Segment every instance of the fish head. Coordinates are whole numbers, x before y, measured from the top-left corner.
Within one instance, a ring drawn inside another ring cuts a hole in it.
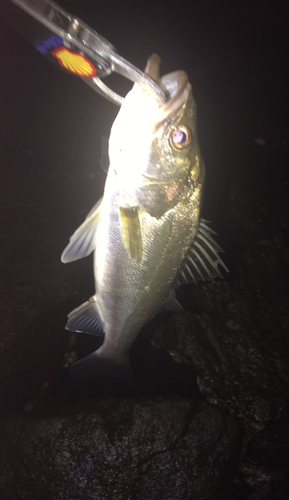
[[[204,166],[201,158],[197,135],[196,112],[196,104],[192,94],[192,88],[187,75],[184,71],[176,71],[159,79],[159,68],[160,60],[158,56],[154,55],[148,60],[146,71],[159,85],[167,96],[167,100],[164,104],[157,96],[147,89],[136,83],[126,97],[112,127],[109,143],[110,166],[122,189],[129,198],[132,205],[136,205],[142,210],[157,218],[161,217],[179,203],[184,202],[192,196],[195,188],[200,186],[204,176]]]

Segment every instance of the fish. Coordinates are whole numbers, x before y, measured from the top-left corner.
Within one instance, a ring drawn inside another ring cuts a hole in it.
[[[200,215],[205,177],[205,168],[198,141],[196,104],[187,74],[183,71],[176,71],[160,78],[160,57],[152,53],[147,62],[145,73],[157,83],[167,96],[165,104],[150,90],[136,83],[125,98],[112,126],[108,144],[109,166],[103,196],[92,209],[83,223],[72,236],[61,257],[63,263],[71,262],[94,253],[95,294],[87,301],[69,314],[66,329],[105,337],[99,349],[69,367],[71,375],[77,377],[130,377],[132,373],[129,361],[129,350],[141,329],[163,308],[177,312],[184,310],[175,295],[175,290],[182,284],[222,277],[219,266],[227,269],[219,254],[222,250],[213,237],[214,233]]]

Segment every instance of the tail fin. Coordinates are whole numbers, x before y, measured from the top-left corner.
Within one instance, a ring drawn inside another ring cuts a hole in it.
[[[69,372],[72,377],[79,378],[92,378],[96,377],[105,378],[116,378],[131,379],[133,378],[133,374],[132,370],[128,361],[123,363],[115,363],[111,360],[100,355],[95,351],[89,355],[72,365]]]

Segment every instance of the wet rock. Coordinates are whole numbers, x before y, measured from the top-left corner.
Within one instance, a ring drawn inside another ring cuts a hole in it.
[[[233,472],[240,449],[241,427],[235,419],[225,415],[217,408],[205,402],[191,401],[179,398],[131,400],[103,399],[64,409],[62,413],[37,417],[15,418],[1,425],[1,464],[0,471],[1,499],[40,499],[76,500],[83,498],[89,500],[136,499],[179,499],[210,500],[217,497],[220,490],[231,495],[234,491]]]
[[[240,468],[240,478],[243,485],[242,492],[244,496],[246,490],[248,498],[260,498],[260,500],[282,500],[287,498],[289,489],[289,412],[288,408],[283,408],[281,412],[269,426],[251,438],[246,446],[244,456]]]

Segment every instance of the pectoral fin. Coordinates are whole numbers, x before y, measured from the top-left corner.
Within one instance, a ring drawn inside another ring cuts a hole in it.
[[[136,261],[140,262],[142,257],[142,241],[141,228],[139,216],[139,211],[138,207],[119,207],[119,211],[121,231],[123,243],[127,251],[131,258],[136,260]]]
[[[207,221],[201,219],[198,231],[192,245],[187,254],[178,273],[176,284],[178,286],[187,283],[197,283],[198,280],[211,280],[213,283],[215,277],[223,278],[218,266],[220,265],[228,272],[229,272],[223,261],[219,256],[219,252],[223,252],[221,248],[211,235],[215,234],[207,225]]]
[[[61,257],[61,261],[64,263],[72,262],[76,260],[80,259],[89,255],[95,250],[96,246],[96,237],[97,229],[99,222],[100,218],[101,204],[102,199],[101,198],[89,213],[87,217],[83,223],[75,232],[71,237],[69,243],[62,253]]]

